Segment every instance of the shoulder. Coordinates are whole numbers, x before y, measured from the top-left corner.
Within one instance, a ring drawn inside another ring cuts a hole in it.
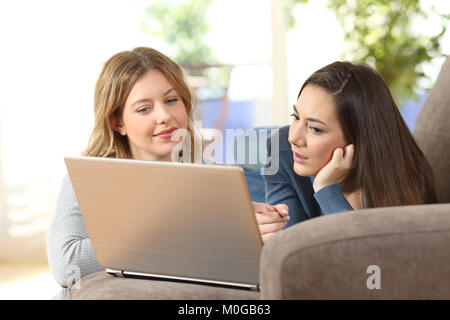
[[[289,132],[289,126],[285,126],[276,130],[267,140],[267,151],[270,161],[265,165],[263,173],[267,181],[277,181],[281,178],[284,182],[302,180],[303,178],[296,175],[293,169],[293,165],[294,165],[291,147],[288,140]]]
[[[78,204],[74,190],[71,182],[70,177],[67,173],[64,177],[60,186],[60,190],[58,198],[58,203],[57,207],[60,208],[64,208],[70,205],[71,206],[78,206]]]
[[[73,187],[71,182],[70,177],[68,173],[66,173],[66,174],[63,178],[61,186],[61,191],[73,191]]]
[[[272,145],[275,143],[278,143],[278,147],[279,151],[291,151],[291,149],[290,144],[288,140],[289,134],[289,130],[290,126],[283,126],[285,127],[281,127],[271,134],[269,138],[267,140],[267,145],[269,149],[272,149]]]

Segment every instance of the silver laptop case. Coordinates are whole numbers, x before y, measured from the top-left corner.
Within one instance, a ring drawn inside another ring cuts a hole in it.
[[[247,188],[242,168],[233,166],[185,164],[177,163],[111,159],[88,157],[66,157],[65,162],[97,260],[109,272],[125,276],[129,275],[159,277],[163,278],[204,282],[213,284],[239,286],[257,289],[259,281],[259,263],[262,241]]]

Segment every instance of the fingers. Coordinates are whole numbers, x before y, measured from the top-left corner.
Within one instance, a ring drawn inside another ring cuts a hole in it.
[[[255,213],[260,232],[264,243],[270,238],[277,232],[282,230],[286,225],[290,218],[288,214],[288,206],[284,204],[279,204],[274,206],[259,204],[253,205],[259,209],[266,209],[265,211],[257,212]]]
[[[340,148],[336,148],[333,153],[332,160],[335,164],[346,168],[350,168],[351,166],[354,155],[355,150],[354,149],[354,145],[352,144],[348,144],[344,149]]]
[[[290,218],[288,215],[284,216],[280,216],[277,212],[271,212],[269,213],[263,213],[265,214],[260,213],[256,213],[256,218],[257,222],[259,225],[275,223],[280,222],[286,222],[290,220]]]
[[[351,152],[353,156],[354,150],[354,145],[352,144],[347,145],[344,149],[345,149],[345,155],[346,155]]]
[[[355,152],[355,148],[353,144],[350,144],[343,148],[338,148],[334,149],[331,160],[322,168],[316,176],[313,184],[313,188],[316,193],[321,189],[329,185],[340,183],[344,180],[349,173],[353,166],[354,162],[353,160]]]
[[[355,149],[353,144],[350,144],[345,147],[344,160],[348,166],[349,167],[351,166],[353,158],[354,158],[355,150]]]
[[[258,224],[266,224],[278,222],[287,222],[290,218],[288,214],[288,206],[284,204],[280,204],[273,206],[263,203],[254,203],[255,211],[256,216]]]
[[[278,213],[281,217],[284,217],[288,215],[288,210],[289,210],[288,206],[284,204],[280,204],[273,206],[270,205],[266,203],[262,203],[252,202],[255,212],[256,213],[262,213],[262,214],[274,211]]]
[[[263,235],[269,233],[274,233],[283,229],[287,222],[288,221],[284,221],[280,222],[265,224],[260,224],[259,227],[260,233]]]
[[[255,210],[255,214],[256,218],[262,238],[264,242],[267,240],[277,232],[283,229],[287,223],[290,219],[288,212],[288,206],[284,204],[280,204],[273,206],[271,206],[265,203],[260,203],[252,202]]]
[[[278,212],[278,213],[281,217],[288,216],[288,211],[289,209],[287,205],[283,204],[278,204],[272,207]]]
[[[333,153],[332,160],[337,161],[342,160],[343,158],[344,152],[342,148],[336,148]]]
[[[279,204],[272,206],[266,203],[261,203],[251,201],[254,208],[255,212],[258,212],[263,213],[264,212],[276,210],[278,212],[283,216],[287,214],[289,209],[287,205],[283,204]]]
[[[271,206],[265,203],[261,203],[255,202],[252,201],[252,202],[255,212],[263,213],[268,211],[273,210]]]

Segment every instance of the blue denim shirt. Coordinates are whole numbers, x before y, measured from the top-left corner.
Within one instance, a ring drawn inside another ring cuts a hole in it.
[[[248,188],[249,194],[252,201],[257,202],[265,202],[265,184],[263,179],[259,171],[246,170],[245,169],[244,174]]]
[[[266,197],[265,202],[274,205],[282,203],[289,207],[289,214],[291,218],[287,224],[286,227],[308,219],[324,215],[345,211],[354,210],[345,198],[342,193],[340,184],[331,185],[314,192],[313,185],[314,177],[303,177],[296,174],[293,169],[294,162],[291,147],[288,141],[289,125],[279,129],[279,153],[271,156],[271,141],[270,136],[267,141],[267,149],[271,161],[262,168],[263,180],[264,178]],[[271,175],[265,174],[272,165],[273,161],[278,161],[278,169],[276,173]]]

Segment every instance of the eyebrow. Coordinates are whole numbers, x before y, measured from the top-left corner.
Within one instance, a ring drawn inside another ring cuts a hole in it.
[[[177,90],[174,88],[172,88],[168,90],[162,95],[164,96],[171,92],[173,90]]]
[[[321,124],[325,126],[328,126],[325,123],[317,119],[313,118],[306,118],[307,121],[312,122],[316,122]],[[298,114],[298,112],[295,106],[295,104],[293,107],[294,111]]]
[[[131,106],[133,106],[139,103],[148,102],[152,101],[150,100],[152,99],[145,98],[144,99],[140,99],[132,103]],[[170,88],[170,89],[166,91],[163,95],[164,96],[165,96],[170,93],[170,92],[174,90],[176,91],[176,89],[174,88]]]

